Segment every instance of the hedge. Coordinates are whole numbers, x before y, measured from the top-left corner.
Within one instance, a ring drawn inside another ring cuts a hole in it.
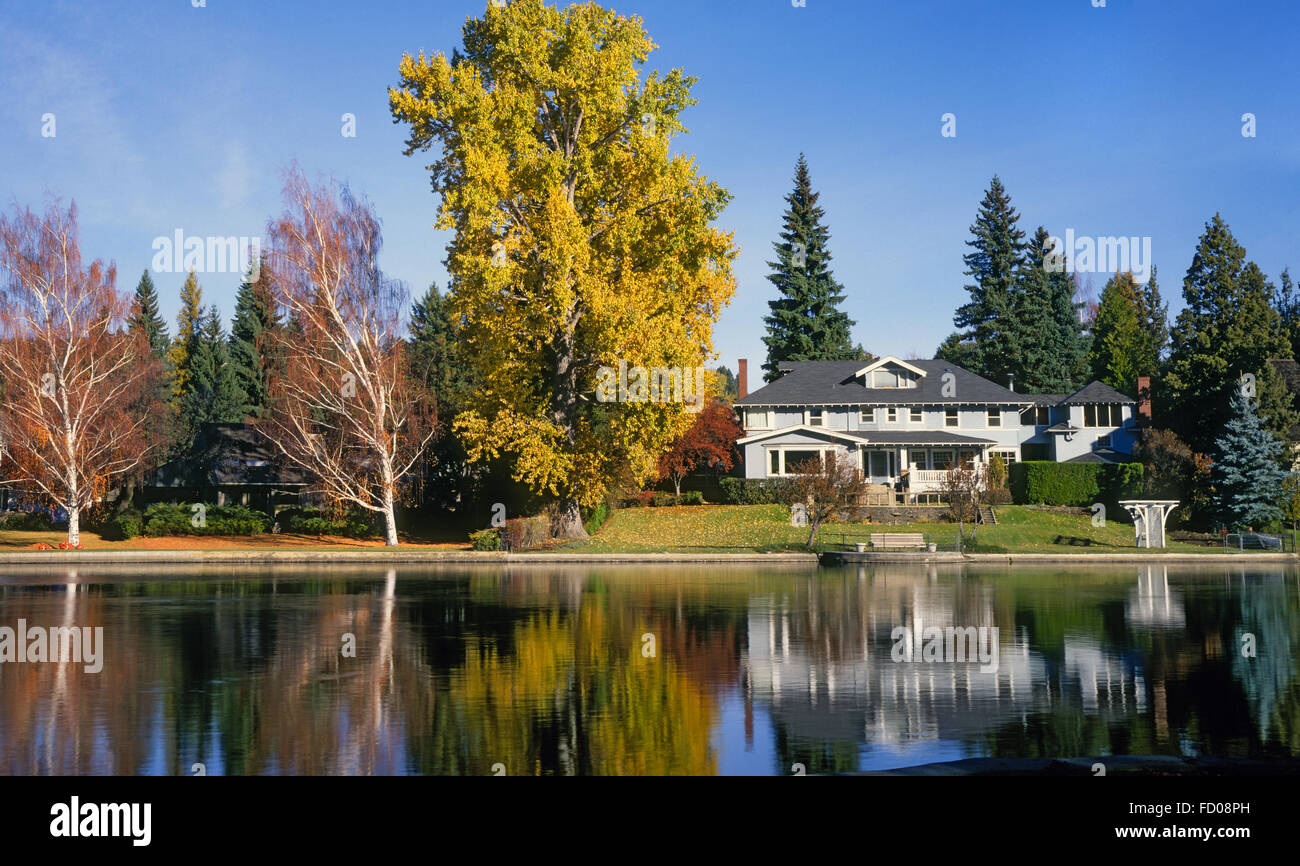
[[[324,510],[313,507],[299,507],[295,506],[280,510],[275,517],[282,533],[323,536],[343,536],[361,539],[381,535],[376,514],[355,508],[339,519],[332,518]]]
[[[264,513],[239,505],[206,507],[203,512],[196,512],[192,505],[184,504],[154,503],[147,508],[143,516],[143,534],[153,537],[180,535],[213,536],[252,535],[264,533],[271,527],[271,518]],[[204,525],[194,526],[197,513],[203,513]]]
[[[1097,502],[1114,503],[1122,499],[1138,498],[1141,494],[1143,478],[1143,466],[1139,463],[1117,464],[1093,463],[1060,463],[1049,461],[1025,461],[1010,465],[1010,485],[1014,502],[1018,504],[1034,504],[1081,507],[1088,507]]]
[[[730,504],[750,505],[763,504],[778,504],[783,502],[783,492],[785,487],[790,484],[790,479],[756,479],[724,478],[719,481],[725,501]]]

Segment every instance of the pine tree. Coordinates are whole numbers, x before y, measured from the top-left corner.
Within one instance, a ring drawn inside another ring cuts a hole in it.
[[[785,197],[787,203],[781,240],[774,245],[778,261],[768,263],[773,272],[767,277],[780,292],[778,299],[769,302],[771,313],[765,318],[768,334],[763,338],[769,352],[763,367],[768,382],[778,377],[780,362],[791,361],[867,359],[869,355],[851,341],[850,330],[855,323],[838,307],[845,299],[843,286],[836,282],[830,269],[829,232],[823,223],[824,211],[818,204],[819,194],[813,191],[806,159],[801,153],[797,164],[794,190]]]
[[[1018,353],[1008,361],[1009,373],[1023,390],[1029,393],[1071,393],[1086,383],[1090,373],[1088,358],[1089,339],[1085,337],[1075,297],[1076,289],[1073,276],[1050,264],[1050,234],[1040,225],[1026,248],[1023,268],[1012,295],[1012,307],[1014,314],[1014,344]]]
[[[1142,361],[1139,367],[1139,375],[1152,376],[1157,374],[1169,345],[1168,305],[1162,299],[1158,284],[1156,267],[1152,266],[1150,277],[1138,294],[1138,323],[1142,333]]]
[[[265,416],[269,399],[267,388],[267,379],[270,365],[265,355],[270,349],[263,335],[279,325],[267,284],[261,279],[254,280],[249,273],[239,287],[229,341],[229,359],[240,416],[259,419]]]
[[[1217,213],[1206,226],[1184,281],[1183,292],[1185,304],[1171,332],[1171,351],[1164,382],[1169,394],[1171,427],[1196,451],[1207,453],[1227,420],[1228,398],[1244,374],[1262,375],[1266,361],[1289,350],[1281,334],[1280,319],[1272,304],[1272,288],[1254,263],[1246,263],[1246,251],[1233,236],[1228,226]]]
[[[194,349],[196,337],[202,316],[202,290],[197,280],[195,272],[191,269],[181,289],[181,307],[178,319],[178,329],[175,341],[171,344],[168,354],[168,358],[172,379],[172,406],[179,411],[185,393],[190,375],[190,357]]]
[[[974,280],[964,288],[970,293],[970,301],[958,308],[954,316],[954,325],[963,330],[962,339],[974,343],[971,355],[972,372],[1004,385],[1009,374],[1014,373],[1022,348],[1019,344],[1020,330],[1016,323],[1015,296],[1025,263],[1024,232],[1017,227],[1019,218],[999,177],[995,175],[981,203],[976,221],[970,228],[973,238],[965,243],[973,250],[963,256],[967,275]]]
[[[183,421],[194,430],[205,423],[234,423],[239,421],[241,416],[240,396],[227,350],[227,341],[218,311],[214,305],[200,318],[189,361],[189,374],[182,402]]]
[[[1141,325],[1141,290],[1130,272],[1117,274],[1108,281],[1102,293],[1097,314],[1092,327],[1092,350],[1090,356],[1092,377],[1124,392],[1131,393],[1139,375],[1147,375],[1146,338]]]
[[[1225,429],[1215,442],[1215,458],[1212,470],[1215,504],[1228,525],[1234,527],[1260,527],[1280,519],[1282,512],[1278,500],[1282,485],[1288,474],[1278,463],[1283,444],[1263,426],[1244,390],[1240,387],[1231,394],[1229,416]]]
[[[160,314],[158,297],[148,269],[145,269],[135,291],[133,310],[128,329],[132,334],[143,333],[154,356],[161,359],[166,357],[170,342],[165,321]]]

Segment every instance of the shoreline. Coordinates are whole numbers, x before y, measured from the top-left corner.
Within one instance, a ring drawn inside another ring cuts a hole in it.
[[[412,550],[291,550],[250,548],[246,550],[213,549],[209,550],[26,551],[0,552],[0,573],[6,566],[268,564],[441,564],[470,565],[663,564],[732,564],[849,566],[882,563],[907,563],[931,565],[1030,564],[1067,563],[1079,565],[1178,563],[1183,564],[1263,563],[1300,562],[1300,554],[1290,553],[1026,553],[959,554],[954,552],[854,551],[829,552],[820,556],[811,552],[763,553],[520,553]]]

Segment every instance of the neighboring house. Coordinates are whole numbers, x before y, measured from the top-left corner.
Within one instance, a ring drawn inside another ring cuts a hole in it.
[[[301,504],[308,482],[307,476],[292,466],[286,466],[271,444],[252,425],[234,424],[206,424],[195,438],[190,456],[169,461],[157,470],[152,484],[145,486],[140,495],[143,502],[172,501],[195,502],[213,502],[218,505],[241,504],[269,513],[279,504]]]
[[[959,461],[985,465],[995,452],[1008,464],[1023,460],[1053,460],[1061,462],[1128,462],[1136,444],[1136,400],[1096,381],[1070,395],[1022,395],[945,361],[884,358],[872,362],[850,361],[789,362],[778,365],[784,375],[735,403],[747,435],[737,442],[743,453],[745,478],[768,478],[789,475],[798,464],[833,449],[854,453],[867,479],[904,495],[936,492],[946,471]]]

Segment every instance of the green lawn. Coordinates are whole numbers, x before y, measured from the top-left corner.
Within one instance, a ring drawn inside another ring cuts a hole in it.
[[[751,506],[708,505],[618,510],[590,541],[576,542],[554,549],[570,552],[707,552],[804,551],[809,529],[791,526],[788,509],[779,505]],[[1136,552],[1132,524],[1109,521],[1105,527],[1094,527],[1090,516],[1056,514],[1020,506],[997,507],[998,526],[979,526],[975,548],[969,547],[969,526],[967,552],[1095,553]],[[921,532],[942,549],[954,549],[957,530],[956,524],[929,522],[910,524],[826,524],[819,531],[817,548],[868,540],[871,532]],[[1170,542],[1168,552],[1221,553],[1222,548]]]

